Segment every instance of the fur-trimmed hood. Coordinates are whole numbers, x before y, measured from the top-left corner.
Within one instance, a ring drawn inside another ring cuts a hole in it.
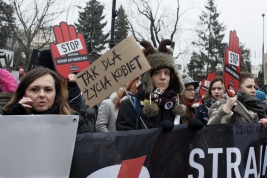
[[[143,85],[143,89],[146,93],[151,94],[153,93],[155,89],[153,85],[153,82],[152,75],[154,71],[163,68],[169,68],[172,74],[171,77],[170,83],[168,88],[173,90],[177,95],[178,100],[179,99],[179,95],[183,95],[184,90],[184,86],[181,78],[177,70],[177,68],[175,64],[173,56],[171,55],[172,51],[172,49],[166,47],[167,45],[171,45],[172,41],[168,39],[166,39],[162,41],[161,42],[156,50],[149,42],[144,40],[139,43],[144,47],[143,52],[146,56],[147,60],[151,67],[152,68],[141,75],[141,81]],[[143,113],[148,117],[152,117],[156,115],[157,114],[159,109],[157,105],[149,104],[145,105],[143,109]],[[183,105],[178,103],[178,104],[174,106],[171,110],[174,115],[182,115],[186,112],[186,107]]]
[[[171,45],[173,41],[166,39],[160,43],[158,49],[154,49],[151,44],[147,41],[141,41],[140,44],[145,48],[143,51],[146,56],[147,60],[151,67],[151,69],[144,73],[141,77],[141,81],[143,85],[143,89],[144,89],[146,93],[153,93],[154,89],[152,77],[151,76],[154,71],[159,69],[162,68],[166,67],[170,69],[174,77],[174,80],[170,83],[169,87],[174,90],[177,94],[182,95],[184,91],[184,85],[175,65],[174,59],[172,55],[171,56],[172,49],[166,47],[166,45]]]

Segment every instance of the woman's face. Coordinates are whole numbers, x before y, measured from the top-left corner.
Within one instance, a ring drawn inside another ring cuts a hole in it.
[[[185,90],[184,95],[187,100],[193,100],[195,95],[195,92],[196,88],[195,90],[194,85],[190,84],[191,85],[187,85],[185,88]]]
[[[247,80],[246,78],[242,84],[240,84],[240,90],[249,95],[254,96],[255,96],[256,92],[255,87],[255,85],[256,87],[255,82],[253,78],[247,78]]]
[[[166,68],[162,68],[162,69],[157,70],[152,74],[153,86],[156,88],[158,88],[162,90],[166,90],[169,86],[170,78],[170,73],[171,73],[170,69]]]
[[[38,78],[29,85],[25,91],[25,95],[30,98],[33,102],[31,103],[32,107],[32,109],[38,112],[42,112],[47,110],[51,108],[53,106],[56,94],[55,83],[54,79],[49,73]]]
[[[218,82],[214,82],[211,88],[211,94],[213,98],[218,100],[219,99],[223,96],[224,92],[223,85],[221,81],[216,81]]]

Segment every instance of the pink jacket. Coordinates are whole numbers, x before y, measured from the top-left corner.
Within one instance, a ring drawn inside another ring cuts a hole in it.
[[[11,73],[4,69],[0,68],[0,84],[2,88],[2,92],[8,92],[15,93],[16,89],[17,89],[18,83],[15,77]]]

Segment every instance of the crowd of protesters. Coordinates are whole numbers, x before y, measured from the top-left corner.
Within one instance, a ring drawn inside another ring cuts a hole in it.
[[[9,93],[7,100],[1,102],[2,108],[1,115],[8,115],[47,114],[75,114],[80,115],[79,124],[77,133],[94,132],[106,132],[132,130],[155,128],[162,127],[164,131],[172,131],[174,125],[187,124],[189,128],[194,128],[199,129],[206,125],[234,123],[250,123],[257,122],[267,127],[266,112],[267,114],[266,96],[264,92],[255,89],[256,87],[255,81],[251,74],[247,72],[241,72],[239,87],[237,93],[231,90],[232,96],[228,96],[225,90],[223,78],[218,76],[212,79],[202,100],[196,100],[196,92],[199,87],[199,83],[186,74],[181,74],[178,72],[172,56],[172,51],[169,47],[173,41],[164,39],[156,50],[149,42],[144,40],[140,43],[143,48],[143,51],[151,68],[142,75],[127,83],[123,88],[119,88],[107,98],[92,108],[88,107],[82,94],[74,78],[74,74],[69,74],[68,81],[59,76],[55,70],[50,50],[45,50],[41,52],[38,59],[40,66],[32,70],[25,74],[19,83],[15,81],[14,77],[3,69],[0,69],[1,75],[1,87],[0,89],[2,93]]]

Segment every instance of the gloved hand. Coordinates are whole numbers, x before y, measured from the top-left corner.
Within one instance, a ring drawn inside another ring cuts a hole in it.
[[[189,118],[188,127],[191,129],[199,129],[203,127],[203,123],[198,119],[191,118],[190,120]]]
[[[172,131],[173,127],[174,127],[174,123],[172,121],[168,120],[164,120],[157,126],[159,127],[163,127],[163,131],[167,131],[168,132]]]

